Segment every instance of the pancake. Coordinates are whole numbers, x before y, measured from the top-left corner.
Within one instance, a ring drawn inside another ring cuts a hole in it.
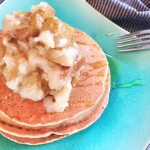
[[[32,145],[37,145],[44,144],[58,140],[65,137],[73,134],[86,128],[96,121],[100,116],[104,110],[107,105],[109,96],[110,88],[110,79],[109,75],[108,75],[106,83],[106,88],[102,98],[100,102],[96,105],[96,109],[94,109],[92,113],[87,117],[86,117],[81,120],[77,122],[74,122],[67,125],[69,126],[64,126],[59,128],[59,129],[57,128],[55,133],[48,135],[50,136],[42,137],[32,138],[24,137],[20,137],[9,134],[5,132],[0,131],[2,135],[13,141],[17,142],[18,143]],[[60,132],[60,130],[63,135],[57,135],[57,132]]]
[[[40,145],[45,144],[56,141],[57,140],[59,140],[67,136],[68,135],[56,135],[54,134],[46,137],[40,138],[32,138],[34,139],[30,138],[31,139],[27,138],[24,138],[16,137],[0,131],[3,136],[10,140],[20,144],[33,145]]]
[[[2,31],[0,31],[0,43],[2,43],[2,38],[3,40],[2,35]]]
[[[0,121],[0,130],[7,133],[15,136],[22,137],[36,138],[43,137],[47,136],[51,134],[57,134],[59,135],[70,134],[75,131],[77,130],[81,130],[85,128],[91,124],[96,120],[93,119],[97,118],[97,114],[99,113],[95,113],[98,108],[100,107],[104,109],[106,106],[108,101],[107,100],[109,95],[110,87],[110,80],[109,73],[107,76],[106,87],[105,91],[101,99],[100,99],[98,104],[96,105],[89,111],[77,118],[73,120],[72,119],[69,121],[64,123],[57,127],[49,128],[44,128],[46,127],[37,130],[31,129],[19,128],[15,126],[9,125],[5,123]],[[82,122],[84,122],[84,124],[83,124]],[[81,124],[81,122],[82,123],[82,127]]]
[[[86,58],[85,66],[81,73],[79,82],[75,88],[73,88],[69,101],[69,107],[66,108],[64,112],[60,113],[47,113],[43,105],[43,101],[36,102],[29,100],[24,100],[22,101],[20,96],[8,88],[3,81],[1,76],[0,79],[0,120],[4,121],[12,125],[16,125],[21,127],[38,128],[49,126],[58,125],[63,122],[69,120],[78,116],[89,109],[93,106],[96,105],[103,94],[105,81],[108,70],[108,63],[104,54],[100,47],[86,34],[80,31],[75,30],[76,34],[76,40],[75,40],[80,48],[81,52]]]

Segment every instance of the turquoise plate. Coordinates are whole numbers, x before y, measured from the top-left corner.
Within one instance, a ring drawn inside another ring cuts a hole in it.
[[[71,136],[56,142],[50,144],[38,146],[32,146],[20,145],[10,141],[4,137],[0,136],[0,150],[13,150],[17,149],[22,150],[71,150],[138,150],[144,150],[150,141],[150,61],[150,51],[143,51],[124,53],[117,53],[115,38],[120,35],[126,34],[127,32],[114,24],[96,11],[83,0],[47,0],[47,2],[53,6],[56,10],[57,16],[71,25],[86,32],[98,42],[103,49],[105,53],[114,56],[121,65],[119,77],[115,84],[126,83],[130,82],[136,79],[141,79],[145,81],[145,86],[135,86],[131,88],[122,88],[114,89],[111,91],[109,103],[106,109],[98,121],[91,126],[87,129]],[[31,6],[40,2],[40,0],[28,0],[24,1],[14,0],[5,0],[0,6],[0,23],[5,16],[5,15],[16,10],[30,10]],[[112,35],[108,34],[108,32],[115,33]],[[112,70],[119,69],[114,67]],[[95,36],[99,36],[98,38]]]

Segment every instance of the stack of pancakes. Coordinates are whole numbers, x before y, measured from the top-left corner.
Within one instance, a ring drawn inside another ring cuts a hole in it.
[[[110,77],[108,63],[104,54],[100,47],[87,35],[81,31],[75,30],[75,41],[78,45],[82,53],[86,59],[84,68],[81,73],[79,81],[76,86],[72,91],[70,96],[69,103],[69,107],[66,108],[64,112],[58,113],[59,112],[51,113],[47,113],[44,108],[42,100],[37,102],[30,100],[22,100],[20,96],[8,88],[5,84],[3,80],[2,76],[0,76],[0,133],[9,139],[18,143],[32,145],[36,145],[43,144],[55,141],[75,133],[82,130],[86,128],[96,121],[102,113],[108,103],[108,99],[110,90]],[[0,42],[2,42],[2,35],[0,35]]]

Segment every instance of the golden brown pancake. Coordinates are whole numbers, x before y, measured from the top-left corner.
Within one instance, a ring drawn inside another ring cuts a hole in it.
[[[103,94],[105,81],[108,70],[108,63],[105,56],[103,52],[99,47],[89,36],[84,33],[80,31],[76,30],[76,40],[75,40],[80,48],[81,52],[86,58],[85,66],[82,72],[81,71],[80,79],[76,87],[72,90],[69,102],[69,107],[65,109],[65,111],[61,113],[47,113],[43,105],[43,100],[36,102],[29,100],[24,100],[22,101],[20,96],[8,88],[3,81],[2,77],[0,77],[0,113],[1,111],[0,119],[3,120],[8,121],[9,124],[26,127],[30,127],[37,128],[39,127],[56,125],[76,117],[81,114],[88,109],[97,104],[98,100],[100,99]]]
[[[10,139],[10,140],[15,142],[17,143],[29,145],[40,145],[45,144],[56,141],[57,140],[61,139],[67,136],[68,135],[56,135],[54,134],[46,137],[40,138],[22,138],[13,136],[3,132],[1,132],[2,135],[8,139]]]
[[[94,109],[92,113],[89,116],[82,119],[76,122],[71,123],[66,126],[65,125],[58,128],[56,128],[56,132],[48,136],[44,137],[30,138],[26,137],[20,137],[8,134],[8,133],[0,131],[4,136],[16,142],[23,144],[35,145],[44,144],[51,142],[52,142],[61,138],[65,137],[65,136],[73,134],[86,128],[96,121],[102,113],[106,106],[108,102],[109,93],[110,89],[110,78],[109,73],[107,79],[106,84],[106,88],[102,98],[100,102],[97,104],[96,109]],[[57,132],[61,132],[62,135],[57,135]],[[14,128],[13,126],[12,128]]]
[[[13,126],[11,124],[11,126],[5,123],[0,121],[0,130],[9,134],[20,137],[25,137],[36,138],[43,137],[47,136],[51,134],[57,134],[59,135],[70,134],[79,130],[81,130],[85,128],[91,124],[96,120],[93,119],[97,118],[97,114],[96,111],[98,108],[103,106],[103,110],[106,106],[108,101],[107,100],[109,95],[110,87],[109,82],[110,84],[110,80],[109,73],[107,76],[106,87],[105,91],[102,97],[99,101],[97,105],[93,107],[94,108],[89,111],[90,112],[86,112],[86,115],[82,115],[82,116],[74,120],[67,122],[65,122],[57,127],[50,128],[46,127],[48,128],[45,127],[37,130],[38,129],[27,129],[19,127]],[[84,123],[84,124],[82,123],[83,121]]]

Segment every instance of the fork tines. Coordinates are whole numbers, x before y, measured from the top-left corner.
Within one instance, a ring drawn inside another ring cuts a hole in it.
[[[121,36],[117,38],[116,38],[118,46],[117,46],[119,49],[120,47],[119,52],[130,51],[139,50],[150,49],[150,29],[146,30],[136,32]]]

